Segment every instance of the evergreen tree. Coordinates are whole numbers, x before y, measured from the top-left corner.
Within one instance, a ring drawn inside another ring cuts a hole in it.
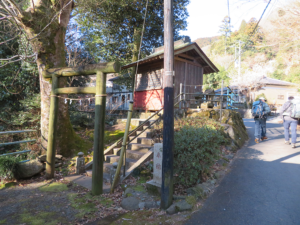
[[[239,28],[239,33],[243,33],[244,32],[247,25],[246,21],[244,20],[243,19]]]
[[[113,61],[117,59],[124,64],[138,60],[138,57],[146,7],[146,1],[126,0],[110,0],[103,3],[99,9],[96,1],[90,0],[86,0],[83,2],[79,2],[80,6],[78,10],[78,15],[76,20],[81,27],[85,37],[84,43],[87,45],[90,52],[96,60]],[[152,48],[162,46],[163,44],[164,21],[163,17],[164,13],[164,9],[163,0],[149,0],[145,25],[145,30],[143,36],[143,42],[141,51],[143,56],[150,53]],[[187,24],[186,20],[188,15],[186,7],[190,0],[174,0],[174,40],[180,39],[179,31],[186,29]],[[132,78],[135,71],[134,68],[131,75]],[[87,14],[83,13],[86,11],[90,12]]]
[[[229,37],[231,33],[231,30],[232,26],[230,24],[230,17],[227,16],[226,15],[222,21],[222,23],[219,30],[219,33],[221,33],[221,35],[225,37]]]

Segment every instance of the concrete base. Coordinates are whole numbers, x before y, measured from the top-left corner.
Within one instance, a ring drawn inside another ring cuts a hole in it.
[[[147,182],[146,181],[146,186],[149,192],[155,194],[160,194],[161,192],[161,185],[155,182],[153,181],[155,180],[151,180]]]
[[[77,184],[90,190],[92,189],[92,177],[87,176],[83,175],[77,175],[73,176],[65,177],[66,180],[73,182]],[[107,184],[103,183],[103,193],[109,193],[110,191],[110,185],[105,185]]]

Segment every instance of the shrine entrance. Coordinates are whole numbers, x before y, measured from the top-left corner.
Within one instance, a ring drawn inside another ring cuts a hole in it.
[[[111,62],[109,63],[102,63],[70,68],[69,67],[61,68],[54,68],[43,71],[43,77],[52,79],[51,101],[49,117],[48,143],[47,148],[46,177],[49,179],[54,177],[55,165],[55,149],[56,129],[58,109],[58,98],[59,94],[95,94],[95,114],[93,158],[92,188],[92,195],[100,195],[103,191],[103,165],[105,122],[106,94],[106,73],[118,73],[120,70],[120,64],[117,62]],[[69,87],[59,88],[58,83],[59,77],[78,76],[84,76],[93,75],[96,74],[96,87]]]

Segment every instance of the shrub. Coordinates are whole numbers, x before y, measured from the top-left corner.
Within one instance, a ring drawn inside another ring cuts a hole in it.
[[[70,118],[72,125],[82,127],[93,127],[94,123],[94,119],[93,116],[89,115],[89,114],[76,111],[71,111],[70,114]]]
[[[19,162],[22,160],[18,157],[10,156],[1,156],[0,159],[0,177],[11,179],[15,178],[17,173]]]
[[[264,93],[260,93],[262,94],[257,95],[255,99],[256,102],[257,100],[258,102],[259,98],[264,97],[266,102],[267,100],[267,99]]]
[[[220,146],[227,143],[228,138],[227,140],[226,136],[221,128],[213,127],[218,124],[216,122],[206,118],[206,123],[211,125],[205,125],[201,127],[201,124],[197,123],[193,126],[194,125],[185,125],[179,129],[174,135],[175,144],[174,153],[174,171],[177,176],[176,183],[180,184],[184,186],[191,186],[197,183],[199,183],[201,178],[206,177],[207,174],[209,174],[210,168],[215,162],[219,157],[220,153]],[[196,118],[195,121],[204,121],[204,119]]]

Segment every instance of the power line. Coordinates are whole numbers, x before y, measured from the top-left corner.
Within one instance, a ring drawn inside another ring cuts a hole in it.
[[[269,5],[272,0],[269,0],[269,1],[262,14],[254,29],[251,34],[250,37],[255,33],[255,31],[259,24],[263,16]]]
[[[272,0],[269,0],[269,1],[262,14],[260,18],[255,27],[251,33],[248,37],[249,37],[249,40],[255,33],[255,31],[259,24],[263,16],[269,5]],[[234,60],[227,68],[231,67],[232,65],[236,60],[236,57]],[[240,51],[240,55],[242,53],[241,49]]]

